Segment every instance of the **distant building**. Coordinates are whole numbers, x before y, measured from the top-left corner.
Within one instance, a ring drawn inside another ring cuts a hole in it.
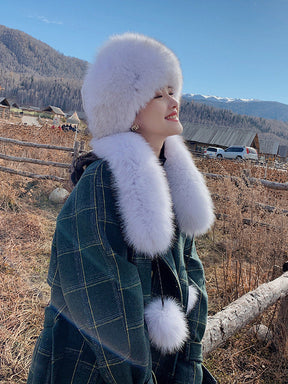
[[[80,120],[78,116],[76,111],[66,120],[67,124],[70,124],[74,126],[78,127],[79,123],[80,125]]]
[[[10,105],[8,101],[5,97],[0,98],[0,118],[7,119],[11,118],[10,117]]]
[[[20,109],[19,104],[16,102],[12,102],[12,107],[18,109]]]
[[[281,144],[277,141],[276,141],[271,138],[266,138],[268,137],[264,138],[260,138],[260,153],[264,155],[266,160],[270,160],[271,161],[277,159],[284,162],[288,160],[288,145],[282,144]]]
[[[10,105],[10,109],[15,108],[15,109],[19,109],[20,108],[18,103],[13,99],[12,100],[9,96],[9,101],[8,101]]]
[[[22,111],[31,112],[36,112],[40,113],[41,111],[42,110],[38,107],[34,106],[19,106],[19,109],[23,110],[21,111],[24,112]]]
[[[259,154],[259,141],[257,133],[250,130],[249,131],[240,129],[236,129],[227,127],[209,127],[205,125],[198,124],[194,124],[189,122],[183,122],[183,137],[187,142],[190,148],[197,151],[201,147],[216,146],[224,149],[232,145],[247,146],[255,148]]]
[[[53,106],[49,106],[44,109],[42,109],[42,112],[46,112],[50,113],[54,118],[55,116],[61,118],[61,117],[65,117],[66,116],[64,112],[61,109],[61,108]]]
[[[275,160],[278,155],[279,143],[279,142],[272,139],[273,138],[269,138],[265,137],[267,138],[260,138],[260,153],[264,156],[266,160]]]
[[[281,161],[287,161],[288,159],[288,145],[279,145],[278,150],[278,157],[279,157]]]

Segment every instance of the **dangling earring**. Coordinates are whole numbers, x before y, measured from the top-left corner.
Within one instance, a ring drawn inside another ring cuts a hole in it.
[[[133,132],[136,132],[140,127],[137,123],[135,123],[131,126],[130,130]]]

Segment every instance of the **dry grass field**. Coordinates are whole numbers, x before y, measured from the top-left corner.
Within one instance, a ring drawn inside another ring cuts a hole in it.
[[[259,184],[251,184],[246,175],[284,183],[288,181],[288,171],[265,168],[246,162],[196,158],[197,166],[204,172],[238,177],[218,179],[207,178],[207,182],[212,194],[218,219],[209,234],[197,239],[197,248],[206,270],[207,286],[210,302],[209,311],[211,315],[219,311],[226,305],[247,292],[254,289],[260,284],[271,280],[280,275],[283,262],[288,260],[288,190],[282,191],[269,189]],[[46,282],[51,243],[57,215],[61,207],[52,204],[48,198],[52,190],[59,186],[72,190],[69,181],[61,183],[49,180],[39,180],[0,172],[0,357],[0,382],[4,384],[13,383],[21,384],[25,383],[34,345],[43,325],[44,309],[49,300],[49,288]],[[288,384],[288,349],[275,334],[279,306],[278,302],[262,315],[254,324],[266,324],[276,336],[272,340],[261,342],[250,331],[251,324],[240,332],[206,358],[205,363],[218,379],[220,384],[240,384],[244,383],[265,384]],[[73,147],[74,133],[57,131],[48,126],[40,128],[9,124],[0,120],[0,136],[10,137],[19,140]],[[13,156],[28,157],[71,163],[71,153],[25,147],[0,142],[0,153]],[[8,162],[0,159],[0,165],[35,173],[55,175],[68,178],[68,171],[56,167]]]

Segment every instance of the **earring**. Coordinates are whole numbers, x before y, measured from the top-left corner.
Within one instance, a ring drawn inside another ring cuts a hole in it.
[[[131,127],[130,130],[133,132],[135,132],[140,128],[138,124],[134,123]]]

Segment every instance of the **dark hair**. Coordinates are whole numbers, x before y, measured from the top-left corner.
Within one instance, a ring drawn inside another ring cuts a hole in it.
[[[89,152],[79,156],[78,158],[73,161],[72,166],[71,180],[74,186],[75,186],[80,179],[86,168],[91,164],[99,158],[94,154],[95,153]]]

